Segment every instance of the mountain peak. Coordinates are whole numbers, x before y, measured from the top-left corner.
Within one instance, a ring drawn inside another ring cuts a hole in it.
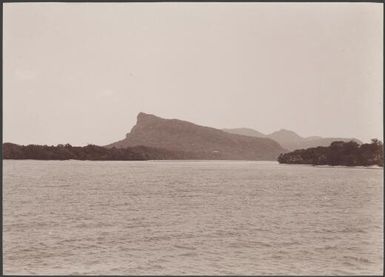
[[[277,139],[287,139],[292,140],[303,139],[303,138],[293,131],[285,129],[281,129],[278,131],[276,131],[268,135],[269,137]]]
[[[251,137],[240,135],[227,133],[221,130],[209,127],[197,125],[191,122],[175,119],[166,119],[150,114],[140,112],[137,116],[137,123],[126,136],[123,140],[111,144],[106,147],[111,147],[124,148],[139,145],[171,150],[186,153],[186,157],[191,157],[191,155],[204,159],[233,159],[256,160],[274,160],[278,155],[286,150],[273,140],[267,138]]]
[[[148,114],[143,112],[139,112],[137,116],[137,123],[149,120],[157,119],[161,119],[160,118],[152,114]]]

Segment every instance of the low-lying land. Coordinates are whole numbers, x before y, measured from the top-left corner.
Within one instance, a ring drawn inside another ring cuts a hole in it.
[[[305,149],[301,149],[286,153],[281,154],[278,158],[279,163],[292,164],[301,164],[324,165],[333,165],[356,166],[366,166],[377,165],[383,167],[384,163],[383,144],[380,140],[373,139],[372,143],[362,144],[361,145],[353,141],[348,142],[338,141],[333,142],[327,147],[316,147]]]
[[[56,146],[38,145],[19,145],[11,143],[3,143],[3,159],[24,159],[47,160],[123,160],[189,160],[193,159],[210,160],[222,160],[226,158],[215,152],[187,152],[144,146],[135,146],[123,148],[110,148],[93,145],[89,145],[82,147],[68,144],[64,145],[60,144]],[[334,165],[353,166],[369,166],[374,165],[383,166],[384,162],[383,145],[381,141],[376,140],[372,140],[372,143],[364,144],[359,144],[353,141],[348,142],[338,141],[332,143],[327,147],[316,147],[296,150],[288,153],[281,153],[278,158],[279,163],[290,164]]]
[[[122,148],[109,148],[93,145],[88,145],[83,147],[77,146],[71,146],[70,144],[53,146],[41,145],[27,145],[27,146],[10,143],[3,143],[3,159],[25,159],[48,160],[68,160],[72,159],[79,160],[153,160],[176,159],[183,159],[192,158],[192,154],[180,152],[156,148],[141,146]]]

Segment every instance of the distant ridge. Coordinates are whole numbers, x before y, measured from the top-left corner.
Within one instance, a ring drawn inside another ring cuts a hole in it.
[[[229,133],[242,135],[256,137],[266,137],[266,135],[256,130],[249,128],[236,128],[232,129],[221,129],[224,131]]]
[[[288,152],[275,141],[269,138],[252,137],[236,134],[231,134],[218,129],[197,125],[193,123],[176,119],[166,119],[153,115],[140,112],[137,117],[137,123],[127,135],[125,139],[110,144],[105,147],[110,147],[122,148],[136,146],[140,145],[190,153],[197,155],[202,159],[223,159],[246,160],[276,160],[280,153]]]
[[[277,142],[283,147],[291,151],[293,150],[321,146],[329,146],[332,142],[337,141],[341,141],[345,142],[352,141],[356,142],[360,144],[363,143],[359,140],[354,138],[332,138],[316,136],[306,137],[302,137],[296,133],[290,130],[283,129],[279,130],[267,135],[253,129],[247,128],[236,128],[234,129],[223,129],[224,131],[229,133],[246,135],[254,137],[261,137],[273,139]]]

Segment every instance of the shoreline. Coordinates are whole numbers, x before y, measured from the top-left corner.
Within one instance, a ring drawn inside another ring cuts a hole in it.
[[[64,162],[69,161],[92,162],[150,162],[234,162],[265,163],[281,165],[288,166],[302,166],[322,168],[346,168],[369,169],[385,169],[381,166],[375,165],[367,165],[369,166],[361,165],[348,166],[346,165],[318,165],[314,164],[294,163],[279,163],[278,161],[270,160],[232,160],[210,159],[162,159],[156,160],[158,159],[140,160],[96,160],[66,159],[62,160],[56,159],[50,159],[52,160],[44,159],[3,159],[3,161],[9,160],[12,161],[53,161]]]

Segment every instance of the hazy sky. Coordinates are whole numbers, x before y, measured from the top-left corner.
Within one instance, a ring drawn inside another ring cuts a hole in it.
[[[70,143],[74,145],[97,144],[103,145],[123,138],[135,123],[137,114],[142,111],[163,117],[183,119],[202,125],[220,128],[248,127],[267,133],[283,128],[293,130],[302,136],[318,135],[325,136],[356,137],[364,141],[376,137],[382,140],[383,74],[383,5],[370,3],[285,3],[212,3],[208,4],[188,3],[55,3],[11,4],[4,5],[3,43],[4,47],[3,82],[3,125],[4,141],[22,144],[47,144]]]

